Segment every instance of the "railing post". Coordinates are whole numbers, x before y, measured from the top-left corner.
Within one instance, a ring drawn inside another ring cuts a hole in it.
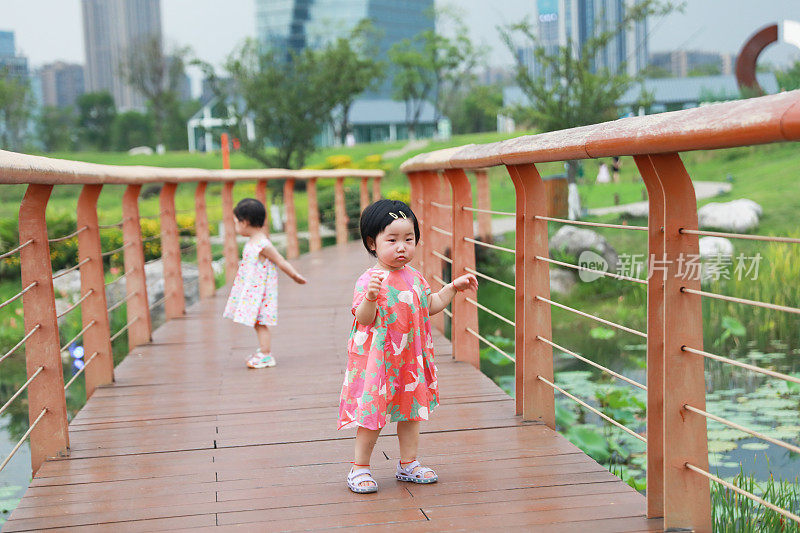
[[[374,177],[372,183],[372,201],[375,202],[381,198],[381,177]]]
[[[79,261],[89,260],[80,267],[81,291],[82,297],[91,291],[90,295],[81,303],[82,327],[86,327],[94,321],[94,325],[86,330],[83,336],[84,353],[87,361],[91,354],[98,353],[85,369],[86,399],[90,397],[98,386],[114,382],[114,366],[105,288],[104,271],[97,213],[97,201],[102,189],[102,184],[87,184],[82,187],[77,206],[77,228],[87,228],[78,235],[78,249]]]
[[[442,260],[433,255],[434,250],[444,255],[445,247],[439,233],[432,229],[432,226],[441,226],[440,208],[431,205],[431,201],[440,202],[441,178],[437,172],[423,172],[423,179],[424,217],[426,224],[422,230],[426,241],[424,262],[425,266],[425,277],[434,293],[442,288],[442,284],[436,281],[435,277],[442,277]],[[444,334],[444,312],[430,317],[431,325]]]
[[[210,240],[210,229],[208,221],[206,198],[207,182],[203,181],[197,183],[195,193],[195,230],[197,242],[198,282],[198,287],[199,295],[201,299],[212,297],[215,293],[215,279],[212,266],[213,258]]]
[[[335,183],[335,215],[336,237],[337,245],[342,245],[347,243],[347,218],[345,198],[344,187],[344,177],[337,177]]]
[[[152,329],[151,316],[148,301],[145,266],[145,259],[139,213],[138,199],[142,187],[141,183],[127,186],[124,194],[122,207],[123,215],[123,242],[129,245],[124,251],[124,262],[126,281],[126,297],[130,298],[126,305],[126,314],[128,322],[137,319],[128,329],[128,344],[130,349],[136,346],[150,341]]]
[[[165,306],[165,317],[167,320],[185,315],[185,305],[184,288],[181,265],[181,256],[174,200],[177,183],[164,183],[160,195],[160,217],[161,229],[162,263],[164,280]]]
[[[488,174],[486,169],[478,169],[474,171],[476,179],[477,205],[480,210],[491,210],[490,190],[489,185]],[[482,212],[478,212],[477,216],[478,222],[478,233],[482,241],[491,243],[493,239],[491,214]]]
[[[45,214],[47,203],[52,190],[52,185],[29,184],[19,209],[19,243],[33,239],[33,243],[20,251],[21,277],[22,289],[36,282],[34,287],[23,295],[24,323],[25,331],[29,332],[38,326],[38,331],[27,340],[25,347],[27,375],[29,379],[41,366],[43,371],[29,384],[28,394],[29,423],[33,423],[44,408],[48,411],[30,434],[31,467],[34,475],[47,457],[62,456],[68,454],[69,440],[66,405],[59,335],[52,278],[52,269]]]
[[[451,273],[452,280],[465,273],[467,268],[475,270],[475,253],[473,244],[464,240],[464,237],[473,238],[474,234],[472,212],[464,210],[463,206],[473,206],[471,185],[463,169],[447,169],[444,173],[452,189],[452,232],[451,257],[453,261]],[[479,369],[480,365],[478,339],[467,331],[467,327],[478,333],[478,319],[477,308],[466,301],[466,294],[457,294],[452,301],[452,314],[451,339],[454,357],[458,360],[464,361]]]
[[[705,393],[704,360],[682,351],[682,346],[703,346],[701,296],[683,292],[683,287],[700,291],[700,280],[685,276],[681,273],[682,260],[699,255],[698,235],[681,233],[681,229],[698,230],[697,206],[694,188],[679,155],[673,154],[650,155],[648,159],[663,190],[664,197],[663,236],[663,256],[651,256],[650,270],[663,280],[663,351],[664,355],[663,428],[664,452],[664,529],[690,528],[700,532],[711,532],[710,481],[685,467],[687,462],[705,471],[709,470],[706,419],[683,409],[686,404],[705,410]]]
[[[294,178],[287,178],[284,183],[284,202],[286,213],[286,227],[285,232],[287,243],[287,259],[294,259],[299,257],[299,248],[297,230],[296,215],[293,192],[294,192]]]
[[[317,177],[308,178],[307,185],[308,213],[309,249],[312,252],[320,250],[322,246],[320,232],[320,218],[318,205],[317,188]]]
[[[366,207],[370,204],[368,184],[369,178],[363,176],[360,180],[360,211],[363,212]]]
[[[538,375],[553,383],[553,359],[551,346],[537,339],[537,335],[548,339],[552,338],[550,305],[535,298],[539,296],[550,299],[549,266],[547,262],[535,259],[536,256],[548,257],[548,229],[546,220],[537,220],[535,216],[547,216],[547,199],[544,182],[533,164],[508,165],[508,171],[522,183],[525,207],[525,225],[523,246],[517,248],[516,253],[522,254],[525,265],[522,279],[516,278],[516,288],[526,299],[521,323],[517,317],[517,328],[523,328],[523,382],[522,415],[524,420],[538,420],[555,430],[554,390],[539,380]]]
[[[525,396],[525,337],[525,309],[526,303],[524,290],[525,270],[526,264],[524,250],[525,250],[526,208],[524,185],[518,173],[508,168],[515,190],[515,211],[516,215],[515,252],[515,329],[515,415],[523,415],[523,400]]]
[[[232,283],[238,270],[239,257],[234,226],[233,203],[233,192],[234,182],[230,181],[226,181],[223,185],[221,202],[224,232],[224,237],[223,252],[225,260],[225,264],[226,284]]]
[[[646,360],[647,376],[646,380],[647,388],[647,467],[646,471],[647,483],[647,518],[662,517],[664,512],[664,449],[663,426],[664,362],[664,305],[664,283],[663,276],[649,276],[647,287],[647,351]],[[648,156],[633,156],[645,184],[649,201],[648,232],[648,249],[650,257],[664,257],[664,191]]]
[[[267,188],[267,180],[258,180],[256,184],[255,197],[265,206],[266,215],[263,229],[267,236],[271,235],[270,234],[270,207],[267,203],[267,196],[266,192]]]

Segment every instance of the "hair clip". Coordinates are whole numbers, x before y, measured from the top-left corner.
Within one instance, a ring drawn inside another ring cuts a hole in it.
[[[402,211],[398,211],[399,215],[392,212],[387,213],[395,219],[399,219],[401,215],[403,219],[407,219],[407,218],[406,214]]]
[[[389,212],[389,215],[393,217],[394,219],[398,219],[399,218],[398,215],[392,212]]]
[[[407,219],[407,218],[406,214],[402,211],[398,211],[401,216],[405,219]]]

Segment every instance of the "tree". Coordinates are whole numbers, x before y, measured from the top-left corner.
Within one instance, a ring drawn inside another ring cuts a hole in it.
[[[782,91],[788,91],[798,89],[800,88],[800,60],[796,60],[788,69],[781,71],[776,71],[775,73],[779,86]]]
[[[127,83],[147,100],[150,111],[153,116],[153,127],[156,143],[164,145],[165,140],[165,129],[170,113],[175,113],[178,105],[178,89],[185,72],[185,59],[191,51],[187,48],[174,48],[167,54],[158,35],[153,35],[140,40],[128,50],[125,59],[119,66],[120,72]]]
[[[687,73],[688,77],[694,77],[713,76],[722,74],[722,68],[720,64],[705,64],[696,66]]]
[[[85,93],[77,99],[79,136],[82,142],[93,148],[100,150],[108,150],[111,142],[111,128],[116,114],[116,110],[113,98],[109,92],[104,92]]]
[[[225,67],[232,81],[223,87],[211,66],[197,61],[211,82],[215,92],[230,105],[232,116],[236,122],[234,134],[240,140],[242,151],[271,168],[298,168],[303,167],[306,157],[315,150],[315,138],[330,119],[332,111],[338,103],[339,94],[332,89],[340,80],[336,69],[326,68],[324,52],[308,49],[289,53],[288,58],[274,49],[261,50],[255,40],[249,39],[227,59]],[[252,130],[248,125],[248,120],[252,120]]]
[[[32,93],[28,83],[9,74],[8,69],[0,69],[0,145],[3,149],[14,150],[20,150],[24,134],[33,106]]]
[[[371,88],[384,77],[385,65],[381,62],[373,59],[377,52],[369,43],[377,41],[374,30],[367,19],[361,21],[347,37],[340,37],[324,49],[322,64],[326,69],[332,69],[331,77],[338,77],[337,81],[331,89],[337,93],[335,97],[338,104],[334,114],[334,127],[338,134],[340,142],[344,143],[349,129],[349,113],[355,99],[365,91]]]
[[[496,128],[497,116],[502,107],[503,101],[502,89],[496,85],[478,85],[474,84],[465,91],[458,92],[456,98],[446,109],[448,116],[452,117],[453,133],[471,133],[492,131]]]
[[[125,151],[131,148],[139,146],[147,145],[152,138],[152,133],[153,129],[152,124],[151,117],[146,114],[135,111],[129,111],[116,115],[111,130],[111,143],[114,150],[121,151]]]
[[[576,45],[570,38],[565,45],[552,50],[547,48],[540,42],[528,20],[501,28],[501,35],[508,48],[517,59],[516,72],[516,81],[527,98],[528,103],[512,107],[511,112],[516,120],[549,131],[569,128],[611,120],[617,117],[617,102],[635,80],[627,74],[623,65],[616,73],[604,68],[596,69],[592,67],[600,53],[618,33],[648,16],[663,15],[673,11],[675,7],[656,0],[642,0],[626,5],[624,17],[618,25],[597,33],[587,38],[576,54]],[[532,49],[534,60],[540,68],[533,73],[516,51],[523,47]],[[522,44],[516,39],[521,36]]]
[[[455,37],[448,37],[433,30],[426,30],[409,39],[404,39],[392,46],[387,53],[395,69],[393,83],[393,98],[406,102],[406,120],[409,130],[409,137],[414,137],[425,102],[432,98],[435,113],[434,120],[438,122],[442,115],[442,109],[447,90],[455,92],[463,81],[471,76],[472,69],[477,65],[483,52],[475,47],[467,35],[466,29],[459,19],[453,17],[451,21],[456,27]]]
[[[37,124],[37,131],[39,139],[47,152],[58,151],[66,151],[73,150],[77,142],[77,122],[74,111],[72,107],[64,107],[60,108],[56,107],[46,106],[41,111],[38,117]]]

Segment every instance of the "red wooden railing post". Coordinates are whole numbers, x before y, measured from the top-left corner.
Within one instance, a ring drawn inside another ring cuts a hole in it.
[[[364,210],[370,203],[368,184],[369,178],[365,177],[360,178],[360,211],[363,212]]]
[[[309,249],[312,252],[320,250],[322,246],[320,232],[320,219],[317,194],[317,177],[308,178],[307,185],[308,213]]]
[[[299,257],[299,248],[297,230],[296,214],[294,202],[294,178],[287,178],[284,183],[284,202],[286,213],[286,225],[285,232],[287,243],[287,259],[293,259]]]
[[[443,275],[442,260],[433,255],[434,251],[444,255],[449,239],[443,240],[441,234],[431,228],[435,226],[441,228],[442,223],[441,208],[433,206],[431,202],[441,202],[441,176],[436,172],[424,172],[423,176],[424,198],[424,217],[426,224],[422,229],[426,243],[425,250],[425,276],[433,292],[437,292],[443,285],[435,279]],[[443,333],[445,332],[444,312],[430,317],[431,325]]]
[[[647,483],[647,518],[662,517],[664,512],[664,443],[663,424],[664,364],[664,305],[664,281],[662,276],[649,276],[647,288],[647,354],[646,358],[647,372],[647,467],[646,471]],[[648,156],[635,156],[634,159],[645,184],[649,200],[648,247],[650,257],[662,258],[664,254],[664,194],[662,186]]]
[[[130,298],[126,303],[127,321],[131,324],[127,332],[129,349],[141,344],[148,343],[151,339],[152,326],[148,298],[145,267],[145,259],[139,213],[138,200],[142,184],[128,185],[124,194],[122,207],[123,215],[123,242],[129,245],[124,251],[124,262],[126,281],[126,297]]]
[[[82,328],[88,327],[82,337],[86,361],[97,352],[92,362],[85,367],[86,398],[90,397],[98,386],[114,382],[114,365],[112,348],[110,338],[110,329],[105,290],[104,271],[97,213],[97,201],[103,185],[84,185],[80,194],[77,207],[77,227],[86,229],[78,234],[78,250],[79,262],[89,259],[80,267],[81,297],[91,293],[81,304]]]
[[[515,415],[522,415],[525,386],[524,378],[525,374],[525,315],[526,300],[524,290],[525,270],[526,264],[524,251],[525,245],[525,234],[527,223],[525,193],[524,185],[518,173],[509,168],[509,173],[515,188],[516,215],[515,254],[515,362]]]
[[[381,177],[374,177],[372,183],[372,201],[374,202],[381,199]]]
[[[452,279],[467,273],[466,268],[475,269],[475,255],[474,244],[464,240],[464,237],[474,238],[473,219],[472,212],[463,209],[463,206],[473,206],[471,185],[464,171],[460,169],[448,169],[444,173],[452,189],[452,232],[451,257],[453,261],[451,273]],[[468,332],[468,328],[477,333],[479,332],[477,308],[465,300],[467,294],[457,294],[452,301],[452,313],[451,340],[454,357],[458,360],[465,361],[479,369],[480,365],[478,339]]]
[[[215,278],[212,265],[213,259],[210,240],[210,229],[208,219],[206,199],[207,181],[202,181],[197,184],[195,192],[195,229],[197,244],[198,282],[198,287],[199,295],[201,299],[212,297],[215,293]]]
[[[651,272],[663,279],[663,329],[664,379],[663,402],[664,528],[688,528],[702,532],[711,531],[710,487],[708,479],[686,468],[685,464],[690,463],[704,471],[709,471],[706,420],[684,409],[687,404],[699,409],[705,409],[704,361],[683,351],[682,346],[703,346],[701,296],[683,292],[683,287],[700,291],[700,280],[685,276],[681,271],[682,260],[699,255],[698,235],[681,233],[681,228],[696,231],[698,227],[697,206],[693,185],[678,154],[649,155],[649,161],[663,191],[664,196],[663,237],[663,256],[654,258],[660,263],[650,263]]]
[[[337,245],[342,245],[347,243],[347,227],[348,219],[346,209],[344,186],[344,177],[337,177],[335,183],[335,215],[336,237]]]
[[[239,258],[234,226],[233,203],[233,192],[234,182],[228,181],[223,184],[221,204],[224,232],[224,237],[223,252],[225,260],[225,265],[226,283],[232,283],[238,270]]]
[[[476,179],[477,205],[479,210],[491,210],[490,190],[487,169],[478,169],[474,172]],[[491,243],[493,241],[491,213],[478,212],[477,216],[478,222],[478,233],[482,241]]]
[[[267,202],[267,196],[266,192],[267,188],[267,180],[258,180],[256,184],[255,197],[264,205],[266,213],[263,229],[267,236],[271,235],[270,234],[270,206]]]
[[[177,183],[164,183],[160,195],[160,215],[161,231],[162,263],[164,280],[165,306],[165,316],[167,320],[185,315],[185,305],[184,288],[181,265],[181,254],[174,200]]]
[[[525,298],[522,322],[517,318],[517,329],[523,328],[523,374],[522,415],[525,420],[538,420],[555,430],[554,390],[539,380],[538,375],[553,383],[553,364],[552,347],[536,337],[552,338],[550,305],[535,298],[539,296],[549,299],[550,294],[549,279],[549,266],[547,262],[535,259],[536,256],[549,257],[547,220],[535,220],[534,216],[547,216],[547,200],[544,183],[534,164],[508,165],[509,172],[522,184],[525,208],[524,246],[516,248],[516,254],[522,254],[525,265],[522,279],[516,278],[516,288]]]
[[[23,295],[24,324],[26,332],[39,328],[25,343],[27,377],[29,378],[43,366],[43,371],[30,383],[27,393],[30,425],[38,418],[44,408],[47,412],[30,434],[31,472],[36,473],[46,458],[68,454],[69,445],[68,425],[59,335],[52,278],[52,269],[45,214],[47,203],[52,190],[52,185],[29,184],[19,209],[19,243],[33,239],[33,243],[20,251],[21,281],[23,289],[34,283],[34,287]]]

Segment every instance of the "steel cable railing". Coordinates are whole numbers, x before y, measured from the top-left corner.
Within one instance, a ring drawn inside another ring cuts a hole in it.
[[[34,242],[33,238],[29,240],[13,249],[6,252],[0,255],[0,260],[10,256],[20,251]]]
[[[647,339],[647,334],[645,333],[616,323],[578,310],[543,297],[536,295],[535,299],[549,304],[596,321],[642,337]]]
[[[461,208],[466,211],[481,213],[493,214],[497,215],[506,216],[516,216],[516,213],[512,212],[495,211],[491,210],[474,208],[475,207],[469,207],[465,206]]]
[[[752,300],[722,295],[705,291],[681,287],[681,292],[693,294],[730,302],[737,303],[774,310],[796,314],[800,314],[800,308],[789,307]]]
[[[95,320],[91,320],[88,324],[81,329],[78,334],[59,349],[62,351],[64,351],[78,339],[90,328],[94,326],[98,322]]]
[[[68,235],[61,237],[48,239],[48,243],[52,243],[64,241],[72,238],[87,230],[89,226],[84,226]]]
[[[516,290],[515,286],[504,282],[473,269],[466,267],[465,270],[469,273],[482,278],[511,290]]]
[[[488,243],[467,237],[463,237],[464,241],[488,248],[506,252],[513,254],[517,254],[515,250]]]
[[[65,392],[72,384],[85,370],[98,354],[100,352],[95,351],[84,363],[67,383],[65,384],[64,388]]]
[[[77,301],[61,313],[57,315],[57,318],[61,318],[69,313],[75,309],[87,298],[94,293],[94,289],[91,289],[85,294]]]
[[[47,411],[47,408],[43,408],[41,412],[18,442],[12,449],[7,456],[0,465],[0,471],[2,471],[32,432],[38,424]]]
[[[0,359],[1,364],[5,359],[9,357],[20,347],[37,331],[41,328],[41,324],[36,324],[18,343],[3,355]]]
[[[648,231],[648,226],[636,226],[617,224],[613,224],[564,219],[545,216],[535,215],[533,218],[537,220],[543,220],[562,223],[564,224],[579,225],[597,227],[643,231]]]
[[[40,366],[27,380],[11,397],[0,409],[0,415],[2,415],[5,411],[11,404],[34,380],[44,369],[44,366]]]
[[[80,268],[84,264],[85,264],[91,260],[91,257],[86,257],[75,265],[67,269],[63,270],[52,276],[53,280],[57,279],[75,270]]]
[[[643,284],[647,285],[647,280],[626,276],[605,271],[598,270],[582,266],[559,261],[536,255],[535,259],[565,267],[597,274],[606,277]]]
[[[720,237],[753,240],[765,242],[775,242],[796,244],[800,244],[800,238],[796,238],[772,236],[767,236],[744,234],[708,231],[704,230],[689,230],[684,228],[680,228],[678,233],[696,235]]]
[[[511,361],[516,363],[516,359],[498,347],[493,343],[473,330],[472,328],[466,328],[467,332],[482,342],[489,346],[502,355]]]
[[[30,284],[24,289],[15,295],[4,302],[0,304],[0,309],[1,309],[10,304],[18,299],[23,295],[33,288],[39,284],[35,281]]]

